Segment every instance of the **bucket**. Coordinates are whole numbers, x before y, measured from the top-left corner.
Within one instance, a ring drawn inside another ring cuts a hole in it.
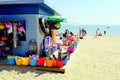
[[[16,65],[22,65],[22,58],[18,58],[14,60],[16,61]]]
[[[10,56],[6,59],[8,59],[8,64],[13,65],[15,64],[15,57],[11,56]]]
[[[37,60],[33,59],[31,59],[30,62],[30,66],[37,66]]]
[[[67,49],[68,52],[73,53],[74,51],[74,47],[73,46],[69,46]]]
[[[54,67],[54,59],[50,60],[46,60],[46,66],[49,67]]]
[[[38,66],[43,67],[46,59],[44,58],[38,58],[37,62]]]
[[[29,57],[26,57],[22,58],[22,65],[29,65],[30,61]]]
[[[60,68],[63,67],[64,61],[65,60],[56,60],[56,67]]]

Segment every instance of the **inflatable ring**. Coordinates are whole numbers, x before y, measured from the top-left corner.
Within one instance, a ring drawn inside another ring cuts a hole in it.
[[[40,26],[42,30],[45,34],[49,34],[50,30],[49,32],[49,27],[47,22],[44,18],[40,18],[40,22],[39,20]]]

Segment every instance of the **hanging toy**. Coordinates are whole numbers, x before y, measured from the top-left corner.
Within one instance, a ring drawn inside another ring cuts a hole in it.
[[[4,23],[2,21],[0,24],[0,30],[4,30],[5,28]]]
[[[23,26],[18,26],[18,32],[25,32],[25,30],[24,30]]]
[[[2,36],[1,39],[3,41],[5,41],[9,39],[5,36]]]
[[[25,34],[25,32],[24,28],[21,24],[19,21],[17,29],[19,33],[20,33],[24,32]]]
[[[11,22],[6,22],[5,25],[6,28],[9,29],[13,26],[12,25]]]

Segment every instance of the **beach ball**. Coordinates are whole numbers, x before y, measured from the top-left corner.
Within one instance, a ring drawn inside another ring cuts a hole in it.
[[[11,28],[12,24],[10,22],[6,22],[5,25],[6,28],[9,29]]]

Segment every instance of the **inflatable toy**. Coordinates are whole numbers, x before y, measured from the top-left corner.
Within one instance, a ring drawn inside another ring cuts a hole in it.
[[[23,26],[18,26],[18,32],[25,32],[25,30],[24,30]]]
[[[10,22],[6,22],[5,25],[6,28],[9,29],[13,26],[12,25]]]
[[[42,30],[45,34],[49,34],[50,31],[49,26],[47,22],[44,18],[40,18],[40,22],[39,20],[40,26]]]
[[[33,39],[32,38],[29,42],[29,51],[31,52],[34,51],[32,52],[37,52],[37,41]]]
[[[4,30],[5,28],[4,24],[0,23],[0,30]]]

